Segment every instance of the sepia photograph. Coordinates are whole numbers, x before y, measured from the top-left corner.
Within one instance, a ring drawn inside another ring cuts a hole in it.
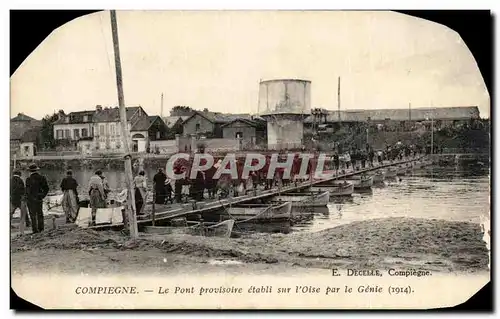
[[[430,309],[456,306],[468,300],[490,281],[491,100],[489,91],[473,53],[459,33],[442,24],[396,11],[319,10],[315,11],[236,11],[106,10],[85,14],[55,28],[10,74],[10,285],[17,296],[43,309]]]

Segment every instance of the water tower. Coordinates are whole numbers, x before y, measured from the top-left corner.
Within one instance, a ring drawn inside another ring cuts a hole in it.
[[[267,120],[267,133],[268,149],[283,149],[300,148],[303,144],[303,121],[311,112],[310,100],[311,96],[311,81],[296,79],[276,79],[274,80],[260,81],[259,92],[259,115]]]

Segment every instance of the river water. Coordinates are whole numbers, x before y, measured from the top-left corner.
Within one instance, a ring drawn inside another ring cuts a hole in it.
[[[292,229],[297,230],[317,231],[356,221],[378,218],[393,217],[402,217],[436,219],[442,219],[450,221],[462,221],[480,223],[480,215],[488,212],[490,208],[490,180],[488,171],[466,171],[453,167],[428,167],[391,181],[385,181],[383,185],[373,187],[371,192],[354,193],[350,199],[342,199],[334,198],[324,212],[314,212],[314,218],[300,225],[295,225]]]
[[[454,221],[480,222],[480,215],[488,212],[490,208],[490,184],[489,171],[485,170],[479,171],[466,170],[455,167],[434,167],[424,168],[392,181],[385,181],[383,185],[375,186],[370,192],[354,193],[352,197],[347,199],[332,198],[328,208],[318,209],[311,213],[304,214],[304,220],[290,227],[286,226],[275,227],[263,226],[260,231],[269,231],[273,232],[281,229],[285,231],[317,231],[356,221],[376,218],[391,217],[408,217],[434,219],[442,219]],[[123,171],[103,170],[111,188],[119,191],[125,187],[125,177]],[[61,179],[64,177],[65,171],[47,170],[41,170],[48,180],[52,192],[58,191]],[[87,188],[87,182],[94,172],[87,169],[76,169],[72,172],[80,185],[79,193],[85,192]],[[150,184],[156,171],[145,169]]]

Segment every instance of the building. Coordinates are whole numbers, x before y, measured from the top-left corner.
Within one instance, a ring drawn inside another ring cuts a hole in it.
[[[228,139],[239,139],[242,145],[242,148],[250,148],[257,145],[262,146],[267,144],[266,131],[267,125],[265,121],[260,118],[248,119],[243,119],[239,118],[241,119],[236,119],[223,125],[222,124],[223,138]]]
[[[94,126],[93,121],[93,117],[96,112],[92,110],[90,111],[83,111],[73,112],[66,114],[60,111],[58,114],[59,119],[55,121],[53,125],[54,135],[54,139],[59,140],[66,140],[77,141],[81,138],[86,138],[95,136],[93,130]]]
[[[195,111],[191,116],[184,120],[183,125],[183,135],[188,136],[193,135],[202,135],[208,137],[221,138],[223,137],[222,126],[233,121],[237,119],[244,119],[251,120],[254,118],[249,114],[227,114],[204,111]]]
[[[383,126],[390,129],[403,129],[419,122],[427,123],[432,119],[436,128],[457,126],[468,122],[472,119],[480,119],[479,111],[477,106],[465,106],[461,107],[431,107],[396,109],[353,110],[340,111],[340,118],[339,111],[328,111],[327,115],[318,117],[313,114],[304,120],[304,124],[310,127],[317,125],[331,125],[338,128],[339,118],[342,125],[349,125],[353,126],[362,123],[368,123]]]
[[[183,133],[183,122],[191,116],[170,116],[168,117],[164,117],[163,120],[164,122],[167,126],[169,130],[170,134],[169,138],[175,138],[175,134],[179,134],[182,135]]]
[[[133,125],[130,131],[132,140],[132,151],[137,152],[146,152],[150,147],[150,141],[166,140],[168,136],[169,130],[167,126],[163,120],[160,116],[148,116],[146,117],[140,117],[138,121]]]
[[[37,150],[39,139],[39,135],[42,127],[33,127],[24,132],[20,140],[20,145],[18,153],[19,157],[32,157],[37,154]]]
[[[93,118],[94,140],[94,148],[97,150],[109,152],[123,152],[122,138],[123,134],[121,129],[120,116],[120,112],[118,107],[108,107],[102,108],[102,105],[97,105]],[[134,107],[126,107],[126,117],[128,126],[132,138],[132,127],[144,119],[149,120],[148,114],[139,105]],[[143,133],[142,138],[136,138],[135,141],[146,140],[146,134],[147,130],[143,131],[136,131],[135,134],[139,134]],[[129,146],[132,150],[133,138],[129,141]]]
[[[20,112],[18,115],[10,120],[10,150],[11,156],[15,155],[19,157],[26,156],[32,156],[36,153],[36,149],[38,145],[38,137],[42,128],[42,122],[26,115]]]

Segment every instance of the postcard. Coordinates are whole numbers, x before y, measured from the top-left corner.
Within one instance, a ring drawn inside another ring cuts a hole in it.
[[[11,287],[20,298],[45,309],[423,309],[450,307],[463,303],[490,282],[490,95],[474,58],[459,34],[437,23],[393,11],[131,11],[110,10],[84,15],[55,29],[11,75],[10,164],[10,211]]]

